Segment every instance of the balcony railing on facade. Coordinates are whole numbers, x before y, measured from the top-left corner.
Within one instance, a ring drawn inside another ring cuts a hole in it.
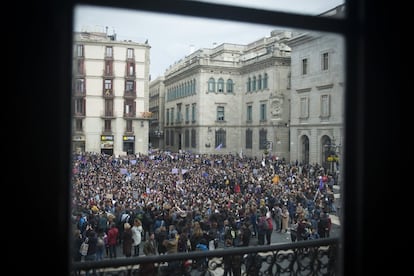
[[[138,96],[136,96],[136,91],[125,90],[123,97],[126,99],[134,99]]]
[[[106,99],[110,99],[114,98],[114,94],[112,89],[104,89],[103,92],[103,97]]]
[[[114,119],[115,117],[115,115],[113,111],[106,111],[101,114],[101,118],[106,119]]]
[[[86,91],[84,90],[79,91],[81,90],[74,90],[73,93],[73,97],[76,98],[82,98],[86,96]]]
[[[342,264],[340,258],[340,242],[339,238],[322,238],[313,240],[307,240],[289,243],[270,245],[239,247],[235,247],[205,251],[182,252],[172,254],[110,259],[105,259],[101,261],[83,261],[73,263],[71,269],[71,275],[82,275],[83,272],[94,270],[99,275],[143,275],[141,269],[146,264],[153,264],[156,270],[158,270],[156,275],[223,275],[224,265],[224,259],[231,256],[236,262],[233,263],[243,275],[341,275],[340,271]]]
[[[85,112],[74,112],[73,114],[73,118],[76,119],[85,118],[86,115]]]

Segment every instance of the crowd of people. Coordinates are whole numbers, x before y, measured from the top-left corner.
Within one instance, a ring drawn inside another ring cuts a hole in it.
[[[89,260],[99,260],[103,258],[117,258],[117,248],[121,246],[124,257],[139,256],[141,250],[144,255],[167,254],[205,249],[210,250],[220,247],[249,246],[251,238],[257,238],[257,245],[271,244],[271,233],[283,234],[290,230],[292,241],[329,236],[330,226],[329,213],[335,212],[335,202],[332,190],[336,180],[334,176],[327,174],[323,167],[317,164],[301,164],[297,162],[288,163],[273,156],[266,156],[262,158],[250,158],[236,154],[208,155],[200,155],[184,152],[175,153],[158,151],[147,155],[139,154],[123,156],[112,156],[96,153],[73,154],[72,179],[73,186],[72,207],[74,235],[74,261]],[[90,248],[84,257],[80,254],[78,248],[87,237]]]

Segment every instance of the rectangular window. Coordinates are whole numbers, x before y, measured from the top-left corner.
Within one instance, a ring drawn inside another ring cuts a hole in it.
[[[126,92],[133,92],[134,90],[134,81],[126,81]]]
[[[192,112],[191,117],[192,115],[192,121],[193,123],[196,122],[196,104],[192,104]]]
[[[189,121],[190,112],[190,108],[189,105],[186,105],[185,108],[185,122],[188,123]]]
[[[133,132],[132,121],[133,120],[126,120],[126,131],[129,132]]]
[[[308,118],[309,114],[308,105],[308,99],[307,97],[304,97],[300,98],[300,118]]]
[[[196,131],[197,130],[193,129],[191,131],[191,146],[192,148],[196,148]]]
[[[267,131],[263,129],[262,128],[259,132],[259,149],[262,150],[268,149],[267,148]]]
[[[170,145],[173,146],[174,146],[174,131],[170,131]]]
[[[113,115],[113,100],[111,99],[105,99],[105,116],[112,117]]]
[[[114,57],[113,56],[113,48],[110,46],[106,46],[105,51],[105,57],[110,58]]]
[[[226,131],[222,129],[220,129],[215,132],[215,148],[219,149],[227,147],[226,146]]]
[[[105,79],[104,83],[104,87],[105,91],[109,90],[112,91],[112,80],[110,79]]]
[[[165,133],[165,145],[168,145],[166,146],[170,145],[169,138],[169,130],[166,130]]]
[[[83,120],[81,119],[76,119],[75,122],[75,130],[78,131],[83,131]]]
[[[111,132],[111,120],[105,120],[104,123],[104,131],[107,132]]]
[[[77,45],[76,50],[76,56],[79,57],[84,57],[84,45]]]
[[[246,120],[249,122],[253,121],[252,120],[252,105],[248,105],[247,108]]]
[[[224,111],[225,111],[223,106],[218,106],[217,109],[217,121],[223,121],[225,120],[225,116],[223,115],[225,115]]]
[[[134,49],[132,48],[128,48],[127,51],[127,58],[130,59],[134,58]]]
[[[170,116],[169,109],[166,109],[166,125],[169,125],[170,121]]]
[[[81,59],[77,61],[77,73],[81,75],[84,74],[84,61],[85,60]]]
[[[135,76],[135,64],[133,63],[129,63],[128,66],[128,76]]]
[[[302,58],[302,75],[306,75],[307,74],[308,66],[308,61],[305,57],[303,60]]]
[[[321,98],[321,117],[329,117],[330,115],[330,100],[329,95],[322,95]]]
[[[184,141],[184,145],[187,149],[190,145],[190,133],[188,129],[186,131],[185,129]]]
[[[85,92],[85,80],[83,79],[77,79],[76,82],[76,92],[82,94],[86,93]]]
[[[266,109],[266,105],[267,104],[264,103],[260,104],[260,121],[266,121],[267,119],[266,111],[267,107]]]
[[[327,53],[323,53],[322,56],[322,70],[324,71],[329,69],[329,54]]]
[[[251,129],[247,129],[245,135],[246,149],[252,149],[253,145],[253,133]]]
[[[124,112],[125,116],[129,116],[130,117],[135,115],[135,102],[132,100],[125,100],[124,105]]]
[[[76,99],[74,103],[74,111],[75,115],[85,115],[85,100],[83,99]]]
[[[113,62],[111,61],[105,61],[105,75],[108,76],[112,76],[112,66]]]
[[[181,110],[182,106],[181,104],[177,104],[177,107],[176,120],[177,123],[181,123],[182,119]]]

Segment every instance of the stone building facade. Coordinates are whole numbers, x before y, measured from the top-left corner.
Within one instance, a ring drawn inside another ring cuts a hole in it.
[[[344,56],[344,42],[343,37],[333,34],[313,32],[311,33],[301,33],[289,40],[288,45],[292,48],[291,59],[291,120],[290,124],[291,142],[290,159],[301,163],[320,164],[330,171],[337,171],[342,158],[341,154],[344,134],[344,72],[345,61]]]
[[[261,157],[265,155],[289,159],[289,115],[290,93],[289,85],[290,65],[290,49],[284,42],[291,38],[291,32],[281,31],[273,31],[268,37],[264,37],[247,45],[243,45],[224,43],[211,49],[205,48],[196,51],[172,65],[166,70],[164,83],[165,87],[165,120],[164,124],[165,148],[172,151],[184,150],[201,154],[210,153],[214,154],[237,153],[249,156]]]
[[[73,117],[72,146],[74,151],[106,153],[112,155],[120,155],[128,153],[147,153],[148,147],[148,132],[150,115],[148,111],[150,47],[147,43],[138,43],[130,41],[116,41],[116,34],[110,35],[104,32],[82,32],[74,34],[73,69]]]

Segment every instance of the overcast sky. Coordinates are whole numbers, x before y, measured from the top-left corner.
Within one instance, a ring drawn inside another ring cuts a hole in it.
[[[79,6],[75,9],[74,20],[74,31],[99,31],[104,32],[107,26],[109,34],[116,33],[117,40],[130,40],[143,43],[147,40],[150,47],[150,72],[152,81],[158,76],[162,76],[168,67],[189,54],[193,50],[204,48],[211,48],[224,43],[247,44],[263,37],[270,36],[270,32],[275,29],[282,29],[272,26],[240,23],[236,22],[189,17],[146,12],[88,6]],[[223,3],[255,8],[276,10],[306,14],[317,15],[342,4],[345,0],[223,0],[203,0],[204,2]]]

